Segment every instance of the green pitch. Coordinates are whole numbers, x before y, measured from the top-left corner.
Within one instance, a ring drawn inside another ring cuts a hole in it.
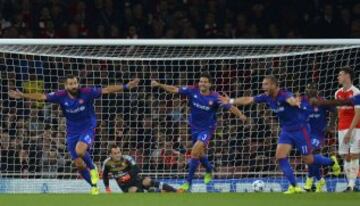
[[[217,206],[232,206],[236,205],[251,206],[310,206],[351,206],[360,205],[360,193],[330,193],[316,194],[314,193],[308,194],[284,195],[280,193],[208,193],[168,194],[153,194],[102,194],[98,196],[94,196],[83,194],[18,194],[14,195],[4,194],[0,194],[0,206],[131,206]]]

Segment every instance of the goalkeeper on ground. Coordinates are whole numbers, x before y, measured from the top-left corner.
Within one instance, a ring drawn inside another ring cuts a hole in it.
[[[110,151],[110,156],[104,161],[102,169],[103,175],[103,181],[106,188],[106,192],[111,193],[111,189],[109,186],[109,179],[110,175],[114,178],[121,189],[124,193],[131,192],[129,193],[138,192],[144,192],[145,190],[149,192],[176,192],[177,190],[171,186],[167,184],[161,183],[154,180],[149,177],[142,178],[139,174],[140,170],[136,163],[132,157],[127,155],[122,155],[120,148],[116,145],[112,145]]]

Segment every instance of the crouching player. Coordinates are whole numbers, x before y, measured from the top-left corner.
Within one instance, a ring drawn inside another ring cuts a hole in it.
[[[145,190],[149,192],[177,192],[177,190],[171,186],[167,184],[161,183],[150,178],[151,177],[146,177],[142,178],[139,174],[140,170],[133,158],[131,156],[123,155],[122,154],[119,147],[116,145],[112,145],[110,152],[110,156],[104,161],[102,170],[103,174],[103,181],[106,188],[106,193],[111,193],[111,189],[109,185],[109,177],[111,173],[112,176],[116,181],[118,185],[124,193],[144,192]]]

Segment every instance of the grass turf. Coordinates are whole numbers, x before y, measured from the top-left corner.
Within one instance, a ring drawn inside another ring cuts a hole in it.
[[[350,206],[360,205],[360,193],[324,193],[318,194],[312,193],[308,193],[292,195],[286,195],[279,193],[198,193],[176,194],[153,194],[101,194],[97,196],[93,196],[85,194],[0,194],[0,206],[88,206],[142,206],[231,206],[235,205],[254,206],[265,206],[269,205],[280,206],[310,206],[314,205],[319,206]]]

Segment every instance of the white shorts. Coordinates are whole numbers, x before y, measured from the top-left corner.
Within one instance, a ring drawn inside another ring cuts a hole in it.
[[[344,137],[348,130],[349,129],[345,129],[345,130],[338,131],[338,149],[339,155],[345,155],[350,153],[348,152],[355,154],[359,154],[360,152],[360,129],[354,129],[353,132],[352,139],[349,144],[344,144],[343,141]]]

